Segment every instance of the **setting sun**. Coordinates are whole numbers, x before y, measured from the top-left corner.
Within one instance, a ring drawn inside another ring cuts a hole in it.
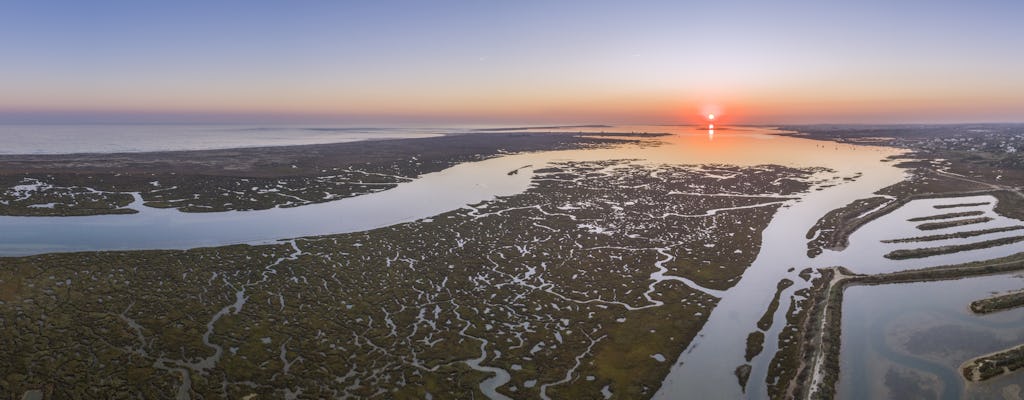
[[[941,1],[324,1],[0,1],[0,274],[0,400],[134,393],[160,398],[443,397],[497,400],[564,398],[666,400],[764,398],[1016,398],[1024,383],[1024,301],[1024,63],[1023,0]]]

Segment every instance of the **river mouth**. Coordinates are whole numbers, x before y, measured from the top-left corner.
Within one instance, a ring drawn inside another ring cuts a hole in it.
[[[316,329],[341,315],[351,315],[348,327],[376,321],[378,331],[354,331],[356,345],[369,343],[359,335],[376,333],[389,342],[390,333],[412,328],[411,336],[434,330],[443,338],[458,330],[458,363],[424,364],[415,351],[405,361],[425,370],[463,366],[482,376],[477,385],[484,394],[534,393],[543,398],[589,388],[602,395],[651,396],[643,390],[662,384],[662,396],[743,394],[732,371],[744,361],[743,344],[782,278],[798,282],[780,295],[781,305],[766,333],[769,349],[752,361],[750,397],[764,397],[766,371],[794,292],[808,285],[799,275],[807,261],[804,234],[820,217],[836,206],[866,196],[903,178],[903,170],[882,160],[899,152],[892,149],[847,145],[825,146],[816,141],[776,135],[765,129],[736,129],[714,134],[684,127],[636,127],[636,131],[671,131],[648,144],[608,148],[516,154],[456,166],[384,191],[323,204],[261,211],[192,214],[145,208],[138,214],[91,217],[4,217],[3,241],[11,252],[185,248],[308,237],[270,246],[204,248],[181,252],[124,252],[71,254],[7,260],[24,269],[36,268],[34,260],[98,263],[111,256],[116,265],[155,265],[132,272],[158,276],[121,281],[110,277],[95,280],[125,285],[92,307],[114,309],[147,329],[146,341],[127,340],[145,346],[162,328],[135,308],[115,307],[132,288],[183,281],[189,284],[176,290],[203,290],[194,297],[227,300],[212,310],[196,310],[209,340],[197,340],[195,351],[207,359],[210,347],[230,366],[238,362],[232,348],[251,356],[269,346],[286,367],[297,368],[295,352],[313,360],[318,353],[296,351],[294,337],[318,337]],[[651,372],[630,377],[644,382],[630,386],[623,382],[622,356]],[[360,377],[336,376],[364,383],[375,375],[382,386],[396,381],[370,370]],[[530,308],[508,309],[489,304],[490,295],[502,295],[498,304],[531,301]],[[294,326],[274,325],[288,335],[268,333],[267,316],[281,317]],[[95,273],[91,267],[73,279],[52,275],[62,288]],[[175,270],[177,257],[194,257],[184,272]],[[566,367],[558,373],[537,366],[547,360]],[[296,305],[312,326],[286,312]],[[416,246],[443,239],[450,249]],[[685,360],[684,369],[673,368],[664,382],[658,380],[678,360]],[[564,257],[578,260],[567,268],[553,262]],[[160,297],[149,306],[170,307],[171,301]],[[549,242],[552,234],[563,236],[564,246]],[[234,271],[220,271],[221,265],[246,265]],[[240,325],[262,333],[230,332]],[[416,343],[435,343],[436,337],[416,337]],[[378,281],[369,281],[354,273],[377,274]],[[194,307],[183,297],[173,309]],[[494,239],[495,230],[519,228]],[[680,357],[680,340],[691,345]],[[230,308],[241,295],[246,306]],[[497,309],[509,315],[489,317]],[[307,307],[320,307],[316,316]]]
[[[629,126],[616,127],[616,131],[669,132],[671,136],[650,140],[651,145],[579,150],[537,152],[509,155],[481,161],[465,163],[397,185],[394,189],[323,203],[287,208],[238,212],[182,213],[172,209],[156,209],[132,203],[138,214],[71,217],[0,217],[0,256],[19,256],[52,252],[154,249],[182,249],[247,243],[258,244],[291,238],[361,231],[427,218],[452,210],[495,198],[520,193],[530,187],[533,172],[553,162],[632,159],[651,164],[752,165],[770,164],[797,167],[827,167],[839,174],[851,174],[864,168],[894,170],[891,166],[879,162],[883,157],[899,153],[893,149],[844,145],[835,149],[822,147],[817,141],[779,136],[769,129],[744,129],[714,136],[689,127]],[[598,133],[609,128],[589,128]],[[429,203],[418,199],[430,198]]]
[[[861,198],[871,197],[875,191],[904,180],[904,171],[882,160],[900,152],[895,150],[817,142],[811,141],[794,154],[798,157],[802,154],[816,155],[808,160],[840,172],[836,175],[852,177],[835,185],[825,185],[789,203],[777,213],[762,235],[763,244],[756,260],[744,273],[739,283],[726,292],[699,336],[692,342],[677,361],[655,397],[666,399],[686,397],[703,398],[768,398],[768,392],[764,383],[768,378],[769,365],[778,347],[777,340],[787,324],[786,311],[794,304],[794,293],[810,286],[810,282],[799,275],[804,268],[825,266],[818,260],[807,256],[807,232],[823,216],[836,207]],[[776,284],[787,279],[796,283],[779,293],[779,308],[770,316],[767,330],[758,326],[757,322],[765,308],[750,305],[768,305],[776,291]],[[744,346],[748,333],[761,332],[765,338],[765,348],[751,360],[745,360]],[[746,389],[737,385],[735,370],[744,364],[752,366]],[[834,155],[835,161],[827,160]]]

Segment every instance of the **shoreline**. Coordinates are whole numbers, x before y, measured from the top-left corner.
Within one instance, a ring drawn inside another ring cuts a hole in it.
[[[811,190],[814,170],[784,168],[730,168],[743,179],[701,198],[674,199],[661,196],[666,191],[683,190],[718,173],[685,166],[648,165],[619,161],[562,162],[546,169],[528,191],[459,208],[422,220],[366,231],[294,239],[265,246],[234,246],[172,251],[115,251],[0,258],[7,274],[0,274],[0,286],[18,289],[0,291],[0,310],[18,310],[30,324],[5,327],[13,341],[6,357],[21,362],[6,367],[9,392],[19,393],[59,380],[50,374],[21,374],[36,358],[37,320],[44,323],[45,338],[72,350],[59,354],[75,361],[74,351],[118,343],[103,353],[101,373],[127,380],[104,382],[112,392],[132,383],[156,392],[187,388],[202,394],[227,392],[229,397],[275,393],[300,386],[311,389],[310,397],[329,396],[328,389],[368,398],[382,388],[385,396],[425,398],[427,389],[461,398],[497,393],[509,397],[593,398],[606,392],[628,398],[650,397],[678,357],[701,330],[720,300],[715,295],[732,285],[756,257],[757,252],[736,253],[731,250],[759,242],[777,207],[745,207],[750,202],[714,193],[789,194]],[[96,386],[95,381],[75,375],[56,386],[61,394]],[[736,237],[729,244],[699,236],[713,228],[714,237]],[[48,366],[68,364],[59,358],[35,370],[62,372]],[[92,333],[101,329],[114,335],[99,342]],[[88,299],[84,313],[70,299]],[[396,365],[383,373],[378,369],[380,360]],[[288,383],[272,380],[290,368]],[[615,231],[580,226],[586,220]],[[686,249],[689,243],[720,244]],[[773,204],[773,198],[759,198],[756,203]],[[705,270],[689,267],[709,260]],[[651,231],[666,232],[663,236],[645,237]],[[638,197],[652,201],[627,205]],[[257,389],[243,384],[248,381],[261,383]],[[153,377],[140,385],[138,375]],[[492,380],[498,370],[508,374]]]
[[[958,369],[962,377],[971,382],[981,382],[1013,373],[1024,366],[1024,345],[1019,345],[981,355],[968,360],[961,364]]]
[[[346,196],[297,204],[290,203],[278,204],[268,208],[302,206],[391,189],[399,183],[414,179],[420,171],[443,167],[448,163],[458,163],[498,157],[518,153],[503,146],[519,146],[519,153],[626,145],[646,145],[664,134],[569,132],[532,132],[501,131],[481,133],[462,133],[428,138],[396,139],[288,146],[277,146],[216,150],[135,153],[108,154],[82,154],[85,162],[111,161],[119,165],[137,162],[151,162],[137,168],[166,168],[165,173],[177,167],[171,162],[181,160],[194,169],[193,175],[182,175],[160,179],[159,185],[152,185],[148,177],[122,177],[118,174],[111,175],[120,179],[144,179],[130,182],[148,188],[151,195],[160,196],[175,182],[171,179],[187,180],[199,177],[212,180],[202,182],[198,187],[211,183],[224,183],[231,179],[248,183],[263,180],[274,184],[286,180],[288,188],[301,188],[309,184],[320,185],[319,178],[342,180],[357,185],[363,185],[362,189],[349,191]],[[820,289],[816,278],[813,290],[801,299],[790,298],[789,311],[776,309],[772,314],[784,313],[786,321],[787,339],[794,339],[791,347],[784,348],[780,334],[776,353],[761,357],[770,357],[770,364],[774,364],[777,357],[796,368],[782,370],[778,376],[785,375],[795,377],[784,382],[779,381],[779,387],[769,389],[775,394],[784,393],[788,396],[815,398],[823,397],[817,388],[831,378],[830,390],[833,397],[838,386],[833,385],[838,378],[843,298],[843,291],[850,285],[875,285],[956,279],[978,275],[1004,273],[1000,268],[1024,269],[1024,252],[1000,260],[1019,257],[1012,267],[995,266],[992,273],[991,261],[962,264],[876,275],[856,275],[837,267],[818,269],[828,279],[822,280]],[[910,201],[921,198],[970,196],[980,194],[991,194],[1000,199],[999,206],[1012,208],[1020,202],[1018,189],[987,184],[980,190],[969,190],[962,185],[968,181],[944,175],[941,171],[931,171],[950,192],[917,193],[918,188],[932,190],[928,182],[918,183],[911,178],[874,192],[871,197],[865,198],[872,204],[857,204],[865,199],[856,200],[823,216],[807,235],[810,241],[821,237],[826,246],[838,242],[845,244],[853,232],[874,219],[887,214]],[[361,165],[350,163],[349,169],[315,164],[287,164],[287,156],[332,157],[338,154],[325,154],[328,150],[341,148],[349,154],[362,150],[358,157],[374,158],[378,155],[364,152],[383,142],[390,146],[397,141],[405,141],[407,146],[397,151],[382,153],[387,160],[405,160],[407,163],[388,164],[384,163]],[[158,200],[146,199],[146,206],[157,208],[174,208],[187,212],[221,211],[207,208],[200,202],[181,205],[172,197],[157,197]],[[258,158],[263,155],[281,157],[274,160],[286,162],[272,165],[247,164],[237,171],[224,167],[229,164],[247,158]],[[705,280],[700,282],[704,289],[717,289],[715,285],[727,285],[736,278],[725,280]],[[502,172],[502,176],[517,175],[523,164],[516,164]],[[835,360],[830,360],[823,343],[835,346]],[[220,158],[204,165],[205,157],[196,153],[213,154]],[[434,154],[437,150],[448,155],[431,159],[422,156],[423,152]],[[0,184],[6,176],[1,171],[8,156],[0,155]],[[440,143],[456,146],[460,143],[468,143],[476,147],[464,148],[446,147]],[[430,141],[432,148],[415,148],[414,144]],[[906,167],[918,174],[929,169],[925,167]],[[767,340],[776,341],[763,335],[759,342],[762,352]],[[197,186],[177,188],[180,192],[191,193]],[[837,212],[833,221],[822,221],[833,212]],[[95,255],[114,254],[108,251],[90,252]],[[791,324],[799,328],[794,333],[787,332]],[[553,182],[564,178],[557,174],[550,177]],[[151,160],[133,155],[156,155]],[[44,157],[60,158],[66,155],[37,155]],[[752,344],[748,337],[746,351],[750,353]],[[749,377],[736,376],[743,385]],[[202,171],[213,171],[219,175],[206,175]],[[292,239],[291,244],[295,244],[306,239]],[[238,207],[233,210],[263,209]],[[778,303],[780,291],[776,293],[774,303]],[[814,229],[818,229],[818,236],[811,237]],[[516,381],[520,389],[529,388]],[[244,175],[270,174],[265,177]],[[513,365],[501,366],[512,371]],[[302,174],[312,170],[312,177]],[[113,178],[105,174],[100,180]],[[216,189],[212,192],[194,192],[219,194]],[[835,232],[824,232],[830,228],[835,228]],[[565,146],[538,149],[544,146]],[[98,179],[85,172],[89,179]],[[254,205],[260,207],[269,203],[260,203]],[[559,214],[543,213],[547,217]],[[284,245],[281,241],[269,245]],[[751,356],[746,356],[749,367]],[[431,218],[422,223],[434,222]],[[393,260],[386,258],[389,266]],[[678,336],[672,340],[686,339]],[[832,292],[837,287],[838,295]],[[363,169],[352,169],[354,165]],[[114,185],[118,182],[104,182]],[[1012,201],[1002,201],[1006,197]]]
[[[442,133],[428,133],[412,136],[402,136],[390,137],[384,136],[372,138],[363,138],[341,139],[334,141],[307,143],[274,144],[238,145],[222,147],[194,148],[153,149],[135,150],[99,151],[53,152],[7,153],[0,153],[0,158],[7,157],[30,157],[34,156],[59,158],[64,157],[121,155],[138,155],[154,153],[176,153],[209,152],[239,150],[262,149],[286,147],[299,147],[332,145],[399,140],[405,140],[426,139],[464,134],[470,134],[478,132],[444,132]]]
[[[972,164],[958,157],[956,150],[936,151],[923,151],[907,138],[901,142],[891,137],[887,140],[871,140],[869,144],[908,149],[914,151],[896,159],[909,171],[908,180],[876,192],[874,196],[889,198],[888,202],[863,214],[863,203],[874,198],[862,199],[830,212],[834,220],[828,222],[826,214],[815,227],[820,231],[815,237],[813,227],[809,235],[808,252],[820,249],[842,250],[848,245],[850,236],[862,226],[914,200],[933,198],[953,198],[980,195],[993,195],[998,201],[995,207],[996,214],[1011,218],[1021,218],[1020,205],[1024,196],[1019,188],[1013,185],[1014,180],[991,183],[991,170],[983,170],[982,177],[970,178],[960,174],[951,173],[950,169],[967,168]],[[824,273],[830,271],[835,275],[825,290],[812,292],[810,300],[812,305],[811,315],[799,329],[806,336],[813,337],[800,356],[803,364],[813,366],[809,374],[798,373],[797,381],[793,383],[799,398],[812,399],[834,398],[838,389],[842,328],[842,312],[845,288],[856,285],[881,285],[952,280],[1024,270],[1024,252],[996,259],[871,275],[855,274],[841,266],[818,269]],[[816,140],[862,144],[856,136],[847,138],[819,132],[799,132],[791,135]],[[936,209],[959,207],[965,205],[959,203]],[[957,233],[940,236],[958,237]],[[927,236],[912,239],[932,238]]]
[[[647,133],[627,132],[560,132],[554,131],[504,130],[502,131],[455,132],[426,137],[404,138],[386,138],[325,143],[259,146],[206,149],[145,151],[135,152],[94,152],[39,154],[0,154],[0,175],[6,175],[30,172],[44,173],[50,171],[61,171],[69,165],[79,168],[94,168],[88,171],[103,172],[125,163],[145,161],[173,161],[192,162],[188,166],[197,170],[206,169],[214,171],[224,163],[234,158],[256,155],[294,155],[309,154],[326,157],[324,150],[342,151],[346,156],[357,155],[360,160],[370,157],[365,151],[381,152],[381,147],[412,144],[437,146],[442,144],[471,146],[474,150],[496,148],[505,145],[524,145],[509,138],[519,138],[560,137],[564,140],[550,140],[550,142],[560,144],[575,141],[586,142],[587,137],[602,138],[614,142],[621,141],[632,142],[639,138],[658,138],[669,134],[656,132]],[[393,150],[383,155],[393,157],[406,154],[411,149],[403,148],[397,152]],[[265,171],[258,165],[245,165],[252,168],[241,172],[257,173]],[[214,158],[213,163],[195,163],[196,158]],[[285,172],[297,173],[303,171],[271,171],[283,176]],[[33,165],[41,162],[49,162],[51,165]],[[485,137],[489,140],[470,140]],[[346,149],[359,146],[368,148]],[[170,167],[163,165],[155,167]]]
[[[925,199],[967,197],[982,195],[991,195],[1002,201],[1000,197],[1017,191],[1010,188],[994,189],[912,194],[897,196],[874,209],[862,214],[862,205],[857,202],[870,199],[881,198],[886,195],[877,194],[873,197],[861,199],[834,210],[820,219],[818,223],[809,232],[808,253],[820,254],[822,249],[837,251],[844,250],[849,244],[849,237],[861,227],[876,219],[888,214],[912,201]],[[1014,217],[1005,212],[1007,205],[1001,208],[997,202],[996,213],[1008,217]],[[834,219],[839,219],[838,224],[832,226],[827,219],[830,215]],[[854,217],[844,218],[851,214],[860,214]],[[819,231],[816,237],[810,234]]]
[[[60,155],[0,155],[0,189],[0,215],[29,216],[99,215],[121,213],[130,202],[127,193],[139,193],[148,207],[177,209],[184,212],[242,211],[314,204],[391,189],[400,183],[465,162],[482,160],[512,153],[577,149],[641,143],[667,134],[526,132],[462,133],[434,137],[345,142],[340,143],[189,151]]]
[[[821,308],[814,311],[819,317],[815,327],[821,329],[820,334],[814,336],[815,340],[806,348],[810,350],[801,356],[805,362],[814,367],[807,381],[797,383],[804,386],[799,397],[805,399],[814,399],[835,398],[840,370],[843,294],[846,288],[853,286],[873,286],[893,284],[941,281],[1000,274],[1024,270],[1024,252],[1013,255],[991,260],[871,275],[855,274],[841,266],[820,269],[834,271],[835,277],[825,290],[814,294],[813,304],[821,304]],[[810,328],[805,326],[800,329],[806,332]],[[810,322],[816,318],[807,318]]]

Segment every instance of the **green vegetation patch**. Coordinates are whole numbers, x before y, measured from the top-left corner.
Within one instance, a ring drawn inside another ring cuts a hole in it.
[[[0,259],[0,373],[0,392],[16,394],[47,387],[55,398],[112,398],[124,393],[150,393],[169,398],[182,391],[206,398],[283,397],[290,393],[312,398],[483,398],[480,383],[495,376],[488,368],[498,368],[509,375],[496,391],[512,398],[600,398],[605,389],[622,398],[650,397],[719,301],[710,289],[730,287],[748,267],[779,199],[698,195],[672,196],[665,193],[691,191],[709,180],[701,167],[640,165],[619,161],[559,164],[539,175],[528,192],[473,205],[424,220],[362,232],[292,240],[272,245],[202,248],[193,250],[66,253]],[[739,176],[731,182],[703,186],[707,192],[791,194],[807,189],[808,170],[762,166],[732,170]],[[689,278],[693,285],[673,280],[653,280],[661,274]]]
[[[945,209],[954,208],[969,207],[973,207],[987,205],[991,204],[991,202],[976,202],[974,203],[964,203],[948,204],[934,205],[933,207],[936,209]]]
[[[961,372],[966,379],[973,382],[977,382],[986,380],[1024,368],[1024,345],[1022,345],[992,354],[976,358],[969,361],[962,367]]]
[[[878,216],[884,214],[884,212],[867,213],[893,201],[886,197],[878,196],[853,201],[845,206],[831,211],[817,221],[815,225],[806,234],[809,258],[821,254],[825,248],[838,248],[844,246],[850,234],[858,227]]]
[[[535,132],[496,132],[420,138],[274,147],[111,154],[35,155],[0,155],[0,215],[58,216],[131,213],[136,211],[122,208],[133,202],[132,193],[139,193],[148,207],[173,208],[186,212],[210,212],[236,210],[257,210],[319,203],[386,190],[424,174],[439,171],[463,162],[477,161],[510,153],[600,147],[628,144],[654,143],[659,134],[601,133],[595,134]]]
[[[922,230],[936,230],[960,226],[976,224],[989,222],[994,219],[990,217],[979,217],[977,218],[969,218],[949,221],[925,223],[917,225],[917,229]]]
[[[755,357],[761,353],[763,349],[763,345],[765,338],[764,332],[760,331],[754,331],[749,334],[746,341],[746,345],[745,358],[748,363]]]
[[[957,238],[966,238],[985,235],[987,234],[1014,231],[1024,229],[1024,225],[1013,226],[978,230],[963,231],[946,234],[922,236],[908,238],[881,240],[882,243],[902,243],[923,242],[943,240]]]
[[[772,300],[767,309],[757,323],[758,328],[765,332],[773,325],[774,316],[780,305],[780,299],[783,291],[794,284],[792,280],[783,278],[777,285],[777,290]]]
[[[884,257],[895,260],[899,260],[928,257],[938,255],[950,254],[965,251],[981,249],[1011,244],[1024,241],[1024,236],[1015,236],[959,245],[953,245],[925,248],[895,250],[886,254]]]
[[[972,216],[983,215],[985,211],[966,211],[964,212],[957,212],[940,214],[921,217],[910,218],[906,221],[913,222],[930,221]]]
[[[1017,292],[996,296],[971,302],[970,307],[972,311],[979,314],[983,314],[1006,310],[1016,308],[1024,305],[1024,291]]]

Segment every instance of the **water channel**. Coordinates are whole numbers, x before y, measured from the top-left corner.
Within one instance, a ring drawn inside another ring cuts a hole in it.
[[[655,398],[766,398],[767,365],[777,346],[777,337],[784,325],[791,294],[807,284],[795,275],[804,267],[834,265],[869,265],[855,263],[861,253],[878,254],[872,229],[884,229],[891,220],[882,218],[854,234],[848,251],[824,253],[819,260],[806,258],[806,232],[825,213],[904,179],[906,172],[885,159],[900,152],[890,148],[831,143],[778,135],[771,129],[749,128],[710,132],[688,127],[666,126],[634,126],[603,129],[621,132],[669,132],[672,136],[656,139],[661,145],[636,146],[517,154],[457,165],[398,185],[395,189],[320,204],[256,211],[205,213],[188,213],[133,204],[139,214],[77,217],[0,217],[0,255],[21,255],[60,251],[150,249],[179,249],[240,243],[265,243],[288,238],[360,231],[426,218],[500,196],[510,196],[529,189],[534,170],[559,161],[633,160],[641,163],[745,166],[773,164],[797,167],[823,167],[832,170],[819,178],[851,177],[847,180],[830,179],[835,185],[820,185],[797,199],[786,202],[763,233],[760,253],[739,282],[724,293],[703,329],[676,362]],[[774,294],[776,284],[785,277],[798,283],[784,292],[771,329],[766,332],[765,351],[754,360],[747,392],[743,393],[732,371],[744,362],[744,342]],[[918,216],[932,203],[912,203],[890,216],[893,225],[908,215]],[[991,213],[991,204],[978,209]],[[518,175],[507,173],[520,168]]]
[[[874,286],[854,286],[846,290],[844,299],[841,367],[837,393],[842,399],[883,398],[897,399],[914,397],[950,399],[971,398],[1000,398],[1004,390],[1020,391],[1024,378],[1017,373],[978,383],[969,383],[960,376],[959,366],[972,358],[1018,345],[1024,341],[1024,308],[982,315],[975,314],[968,309],[969,302],[1003,292],[1024,289],[1024,275],[1014,273],[948,281]]]

